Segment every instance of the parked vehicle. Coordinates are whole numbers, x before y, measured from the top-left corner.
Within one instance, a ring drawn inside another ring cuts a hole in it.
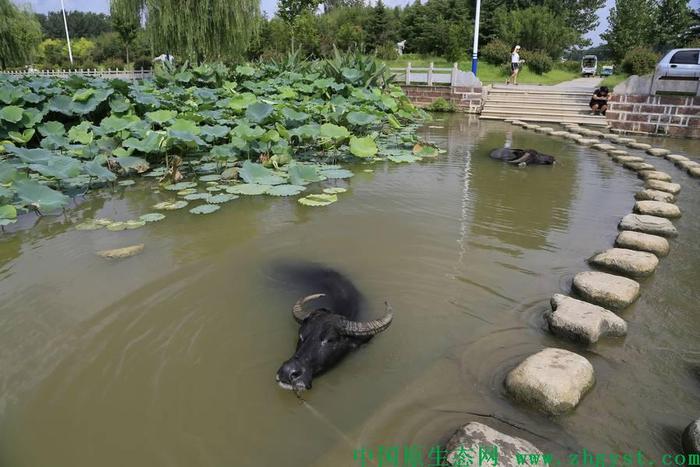
[[[582,58],[581,67],[581,72],[583,76],[595,76],[597,72],[597,56],[593,55],[587,55]]]
[[[655,76],[661,79],[669,79],[696,80],[700,78],[700,48],[686,49],[674,49],[667,53],[657,64]]]
[[[603,66],[600,73],[601,76],[609,76],[613,74],[614,72],[614,67],[610,65],[606,65],[608,66]]]

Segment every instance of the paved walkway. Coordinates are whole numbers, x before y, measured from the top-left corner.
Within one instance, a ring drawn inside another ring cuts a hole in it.
[[[536,90],[545,91],[549,90],[563,92],[568,91],[592,93],[595,88],[599,85],[603,78],[597,77],[592,77],[588,78],[579,78],[554,85],[538,85],[528,84],[508,85],[502,84],[494,85],[494,87],[499,89],[506,88],[520,90]]]

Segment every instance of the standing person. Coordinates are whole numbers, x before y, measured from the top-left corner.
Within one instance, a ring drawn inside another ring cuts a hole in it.
[[[592,111],[592,114],[597,115],[600,113],[605,116],[607,109],[608,100],[612,95],[607,86],[603,86],[595,90],[589,103]]]
[[[519,52],[521,47],[517,44],[513,49],[511,53],[511,75],[507,80],[506,84],[512,83],[517,85],[517,77],[519,70],[521,66],[524,61],[520,59]]]

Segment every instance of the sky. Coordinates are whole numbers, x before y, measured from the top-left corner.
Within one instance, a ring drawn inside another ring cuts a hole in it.
[[[64,0],[65,6],[67,10],[72,10],[91,11],[101,13],[109,13],[109,0]],[[609,9],[614,5],[614,0],[607,0],[606,5],[597,12],[601,22],[595,31],[591,31],[586,37],[590,39],[595,46],[601,43],[600,34],[607,29],[607,18],[609,13]],[[44,13],[51,11],[59,10],[61,5],[61,0],[30,0],[29,2],[35,12]],[[275,0],[261,0],[261,9],[270,16],[274,13],[277,1]],[[411,0],[385,0],[385,4],[391,6],[405,5]],[[700,5],[700,0],[691,0],[691,6],[696,10]],[[24,1],[18,1],[15,3],[27,3]]]

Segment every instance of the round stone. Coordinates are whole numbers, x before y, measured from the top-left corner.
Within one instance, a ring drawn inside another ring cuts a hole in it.
[[[599,141],[598,139],[588,138],[581,138],[576,141],[579,144],[588,146],[593,145],[593,146],[597,146],[599,144],[595,144]]]
[[[540,128],[536,128],[535,131],[541,133],[550,133],[555,130],[552,129],[554,128],[548,127],[538,127]]]
[[[664,156],[664,158],[675,163],[675,162],[686,161],[691,160],[686,157],[681,155],[671,154]]]
[[[675,164],[681,168],[682,170],[689,171],[695,168],[700,168],[700,163],[693,161],[682,161]]]
[[[631,148],[636,149],[646,150],[651,148],[651,145],[644,143],[633,142],[629,142],[628,141],[627,146]]]
[[[616,150],[616,147],[610,144],[597,142],[597,143],[592,146],[595,149],[606,151],[609,151]],[[599,141],[600,140],[594,139],[591,140],[595,141]]]
[[[658,180],[652,180],[654,179],[645,181],[645,188],[656,190],[663,191],[670,193],[674,195],[678,194],[681,190],[681,184],[665,182]]]
[[[678,235],[678,233],[675,227],[669,219],[659,217],[655,216],[635,214],[629,214],[624,216],[619,225],[619,230],[628,230],[662,236],[666,238],[674,237]]]
[[[635,194],[635,200],[648,200],[664,202],[671,203],[675,202],[675,197],[673,194],[663,191],[649,189],[645,189]]]
[[[643,162],[646,160],[643,158],[638,156],[624,155],[615,155],[612,157],[613,161],[620,163],[633,162]]]
[[[622,231],[616,239],[615,246],[621,248],[644,251],[652,253],[659,257],[663,257],[668,255],[670,248],[667,239],[660,236],[631,231]]]
[[[644,277],[652,274],[658,265],[658,258],[651,253],[619,248],[612,248],[594,256],[589,260],[591,264],[604,269],[634,277]]]
[[[541,454],[543,453],[531,443],[523,439],[502,433],[486,425],[476,422],[470,422],[456,430],[445,445],[447,466],[455,466],[472,465],[466,463],[463,452],[470,452],[475,447],[481,447],[486,450],[494,448],[498,459],[493,461],[499,466],[510,467],[520,467],[516,458],[524,453]],[[544,461],[539,461],[531,464],[528,460],[528,465],[545,467]]]
[[[643,162],[625,162],[623,165],[625,168],[636,171],[649,170],[655,170],[655,167],[653,165]]]
[[[689,174],[693,177],[700,177],[700,168],[698,167],[694,167],[696,168],[690,168],[688,171]]]
[[[634,212],[641,214],[670,218],[677,218],[681,216],[681,210],[674,204],[658,201],[646,200],[644,201],[636,201],[634,208]]]
[[[646,150],[647,153],[653,156],[660,157],[670,154],[671,151],[661,148],[650,148]]]
[[[696,454],[700,453],[700,420],[696,420],[687,426],[682,435],[682,447],[685,454]]]
[[[551,332],[557,336],[578,342],[592,344],[598,341],[601,336],[620,337],[627,333],[627,326],[624,320],[605,308],[596,305],[559,294],[555,294],[551,300],[551,311],[545,313],[544,318],[548,325]]]
[[[664,172],[658,171],[642,171],[637,175],[645,180],[651,179],[664,181],[669,182],[673,180],[670,175]]]
[[[593,367],[588,360],[581,356],[567,350],[555,348],[547,348],[527,358],[515,368],[506,376],[505,385],[508,394],[515,399],[549,414],[556,415],[572,410],[578,404],[582,397],[594,384],[595,380]]]
[[[625,308],[634,302],[639,296],[640,287],[638,282],[631,279],[602,272],[590,271],[577,274],[573,280],[573,290],[585,300],[589,302],[606,308],[619,310]]]
[[[607,151],[609,155],[614,157],[617,156],[626,156],[630,154],[627,151],[618,149],[613,149],[608,151]]]

